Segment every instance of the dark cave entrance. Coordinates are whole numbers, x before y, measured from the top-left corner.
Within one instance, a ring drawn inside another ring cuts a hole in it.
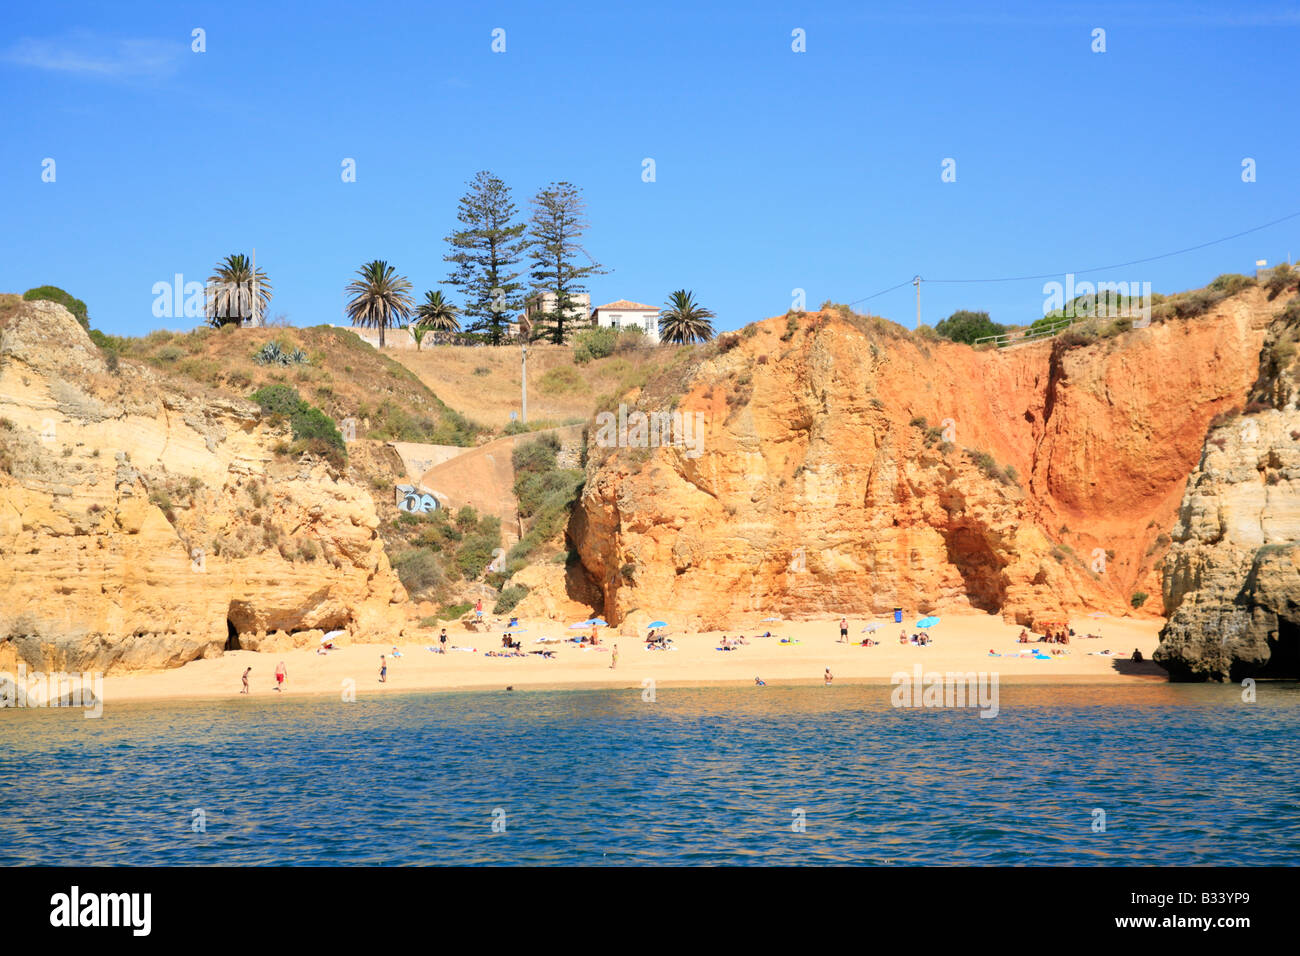
[[[979,529],[968,526],[960,526],[944,533],[947,559],[960,573],[969,602],[974,608],[992,613],[999,611],[1005,602],[1006,592],[1006,582],[1001,562]]]
[[[1300,622],[1289,621],[1279,616],[1277,634],[1276,638],[1269,638],[1267,642],[1270,652],[1269,661],[1259,676],[1276,679],[1295,680],[1300,678]]]
[[[241,650],[241,646],[237,630],[233,622],[227,618],[227,638],[224,650],[233,651]]]

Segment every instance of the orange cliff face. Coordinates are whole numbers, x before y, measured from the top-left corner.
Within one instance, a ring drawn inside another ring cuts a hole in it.
[[[979,608],[1024,623],[1082,608],[1128,614],[1135,590],[1153,595],[1145,611],[1160,613],[1158,566],[1186,483],[1214,415],[1246,402],[1271,312],[1261,292],[1253,289],[1224,301],[1204,318],[1161,324],[1075,348],[1062,339],[995,351],[921,339],[880,320],[816,314],[763,321],[751,333],[724,335],[693,368],[670,368],[629,401],[630,409],[701,417],[698,446],[638,447],[634,418],[624,447],[591,447],[586,488],[569,530],[588,573],[603,591],[605,614],[613,623],[637,609],[707,627],[736,626],[757,614],[790,616]]]

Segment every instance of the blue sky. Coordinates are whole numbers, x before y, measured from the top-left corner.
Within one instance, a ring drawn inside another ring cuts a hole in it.
[[[564,178],[583,188],[589,203],[588,249],[613,272],[592,280],[592,299],[662,303],[672,289],[691,288],[726,330],[788,309],[798,287],[809,303],[855,301],[920,274],[926,280],[1057,274],[1152,256],[1232,234],[1300,210],[1300,132],[1295,124],[1300,3],[992,3],[760,3],[317,3],[310,13],[245,2],[116,5],[46,2],[9,8],[0,40],[0,175],[5,223],[0,291],[56,283],[88,302],[93,325],[119,335],[195,323],[152,316],[155,282],[203,280],[223,255],[255,249],[276,290],[271,310],[301,325],[342,321],[343,288],[363,260],[386,258],[422,292],[447,278],[446,242],[466,180],[488,168],[511,185],[521,211],[537,188]],[[1079,277],[1098,281],[1150,281],[1155,291],[1176,291],[1300,252],[1300,217],[1242,238],[1145,265]],[[923,285],[923,320],[931,324],[959,308],[986,309],[1000,322],[1028,322],[1042,314],[1044,279],[1008,283]],[[914,326],[913,288],[909,285],[858,306]],[[341,182],[343,158],[356,159],[357,182]],[[193,28],[206,30],[206,53],[191,52]],[[1106,53],[1092,53],[1093,29],[1105,29]],[[656,182],[642,182],[642,159],[655,159]],[[56,182],[41,182],[43,159],[55,159]],[[792,30],[806,31],[806,53],[792,52]],[[1241,181],[1244,158],[1256,160],[1256,182]],[[491,51],[493,29],[505,29],[506,52]],[[956,160],[956,182],[940,181],[946,158]]]

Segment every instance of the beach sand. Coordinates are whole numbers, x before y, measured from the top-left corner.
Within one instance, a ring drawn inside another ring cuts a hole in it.
[[[886,620],[872,636],[883,641],[873,648],[839,643],[839,618],[760,624],[754,621],[726,635],[744,634],[751,643],[734,651],[717,651],[723,632],[671,633],[677,651],[645,651],[644,638],[618,635],[617,628],[600,628],[600,647],[584,649],[573,643],[538,644],[539,636],[567,639],[581,633],[554,621],[520,620],[522,649],[558,648],[557,659],[486,657],[484,651],[499,650],[506,620],[485,633],[471,633],[457,623],[448,626],[449,646],[476,649],[435,654],[425,648],[438,645],[436,628],[420,643],[399,643],[400,657],[392,658],[392,645],[363,644],[343,646],[322,656],[310,649],[276,653],[236,651],[169,670],[105,676],[104,703],[132,700],[240,697],[242,672],[251,665],[250,697],[341,694],[347,681],[353,681],[357,698],[376,694],[459,689],[640,687],[647,677],[659,687],[749,682],[760,676],[767,684],[819,683],[828,666],[836,682],[883,681],[920,663],[926,671],[997,672],[1000,681],[1103,681],[1164,680],[1164,671],[1150,662],[1162,619],[1073,616],[1069,622],[1078,635],[1064,649],[1069,653],[1045,661],[1019,655],[1035,647],[1052,649],[1061,645],[1015,643],[1021,627],[1006,624],[996,614],[947,614],[931,632],[935,643],[925,647],[898,644],[899,631],[916,632],[914,616],[900,625]],[[850,619],[849,638],[860,642],[868,619]],[[282,660],[288,674],[283,692],[275,692],[274,672]],[[388,658],[387,683],[378,682],[381,653]],[[1133,648],[1139,648],[1147,662],[1130,663]],[[619,648],[617,668],[609,668],[614,644]],[[1082,639],[1088,632],[1103,634],[1101,640]],[[780,637],[793,638],[800,643],[780,644]],[[753,638],[769,628],[774,637]],[[1094,655],[1105,648],[1117,656]],[[990,648],[1005,656],[989,657]]]

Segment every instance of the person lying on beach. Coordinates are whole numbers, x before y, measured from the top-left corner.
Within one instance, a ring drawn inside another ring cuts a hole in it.
[[[398,658],[402,656],[401,652],[400,652],[396,646],[392,647],[391,657]]]
[[[754,679],[755,685],[760,686],[766,686],[766,683],[761,678],[756,676]]]

